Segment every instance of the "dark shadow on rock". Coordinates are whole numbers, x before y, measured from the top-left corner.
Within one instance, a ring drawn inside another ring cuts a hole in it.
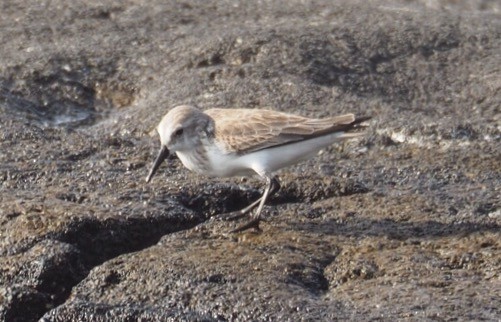
[[[135,91],[129,86],[121,84],[114,84],[113,78],[117,71],[116,62],[111,59],[73,58],[61,56],[55,56],[49,60],[42,69],[29,71],[29,75],[24,76],[24,81],[19,83],[17,79],[0,79],[0,106],[5,105],[11,113],[38,125],[52,127],[67,127],[72,129],[80,126],[91,125],[108,116],[113,107],[120,107],[128,105],[133,101]],[[26,73],[18,67],[19,71],[12,71],[11,74]]]
[[[76,219],[59,232],[43,236],[41,240],[34,240],[29,244],[17,250],[29,254],[33,248],[44,249],[39,257],[35,257],[36,262],[46,263],[42,266],[24,265],[19,275],[20,281],[11,281],[17,285],[29,285],[19,290],[8,288],[5,292],[14,294],[11,301],[4,303],[1,315],[7,317],[16,317],[11,321],[34,321],[41,317],[49,308],[53,308],[65,302],[70,294],[73,287],[86,277],[92,268],[104,262],[120,255],[141,250],[157,243],[162,236],[174,232],[191,228],[203,220],[184,208],[172,208],[173,204],[163,204],[167,210],[163,213],[155,207],[160,213],[156,211],[149,215],[145,214],[123,218],[115,217],[104,219],[90,216]],[[53,253],[59,244],[66,245],[63,249],[55,254],[53,260],[46,255]],[[32,292],[25,292],[26,287],[33,287]],[[24,280],[20,274],[28,276]],[[24,309],[28,306],[29,310]]]
[[[179,193],[170,196],[185,207],[206,218],[216,215],[236,211],[244,208],[261,197],[264,185],[247,185],[243,187],[236,184],[214,183],[210,183],[203,186],[184,187]],[[369,192],[370,190],[364,182],[352,179],[344,180],[333,180],[328,184],[321,182],[308,182],[306,179],[303,185],[299,182],[289,182],[283,183],[279,191],[267,201],[266,206],[273,206],[292,203],[309,203],[334,197],[345,196]]]
[[[180,192],[171,197],[188,209],[207,219],[211,216],[235,211],[243,208],[261,196],[261,192],[257,189],[240,187],[235,184],[212,183],[202,186],[193,186],[182,188]]]
[[[288,273],[285,282],[289,284],[297,285],[303,288],[312,294],[319,296],[325,293],[329,288],[329,282],[324,273],[325,268],[335,260],[339,252],[338,250],[332,255],[327,256],[321,259],[317,259],[312,262],[292,263],[288,265],[287,269]]]
[[[80,321],[83,315],[90,318],[85,321],[101,321],[101,319],[106,317],[106,321],[196,321],[221,321],[221,319],[214,318],[209,315],[203,315],[196,312],[186,311],[184,312],[170,308],[162,308],[150,306],[129,304],[131,305],[109,305],[98,303],[92,303],[80,301],[75,301],[69,305],[65,305],[50,311],[41,318],[40,322],[59,321],[61,315],[72,321]]]
[[[355,237],[376,236],[378,237],[385,236],[391,239],[404,240],[415,238],[439,238],[453,236],[466,236],[478,232],[497,232],[501,230],[501,225],[494,223],[485,223],[464,222],[453,224],[447,224],[431,220],[423,222],[401,222],[390,219],[377,220],[360,218],[355,215],[354,219],[340,221],[335,219],[331,219],[321,222],[292,222],[289,229],[329,235],[335,235]]]
[[[27,261],[20,265],[13,263],[11,271],[0,277],[2,284],[7,285],[1,289],[3,298],[8,300],[3,300],[0,311],[0,316],[6,321],[27,321],[36,320],[50,308],[64,302],[69,295],[73,286],[85,277],[88,271],[82,263],[81,254],[76,248],[68,244],[48,239],[39,243],[24,253]]]
[[[2,305],[0,305],[0,317],[5,321],[15,322],[34,321],[39,320],[37,319],[47,311],[47,303],[51,303],[50,295],[36,290],[32,288],[19,286],[19,287],[14,286],[8,288],[2,289],[2,296],[13,299],[9,301],[2,300]]]
[[[81,251],[84,264],[88,267],[91,268],[119,255],[137,251],[151,246],[157,243],[161,237],[167,234],[182,230],[189,229],[197,225],[201,220],[194,216],[192,220],[181,217],[170,216],[146,217],[138,216],[123,219],[115,217],[107,219],[103,221],[89,217],[73,223],[63,232],[57,234],[53,238],[73,245]]]

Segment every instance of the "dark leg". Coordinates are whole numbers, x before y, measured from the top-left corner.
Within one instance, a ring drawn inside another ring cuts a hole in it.
[[[246,207],[240,210],[233,212],[218,215],[217,217],[224,220],[229,221],[240,219],[249,213],[257,206],[258,206],[264,196],[263,192],[263,196],[258,199]],[[271,180],[271,186],[270,191],[268,197],[272,196],[273,195],[277,192],[278,192],[280,188],[280,184],[277,177],[273,177]]]
[[[231,233],[241,232],[251,228],[254,228],[259,231],[259,223],[261,219],[261,213],[265,203],[271,194],[276,192],[280,187],[280,185],[277,178],[275,177],[266,176],[266,186],[262,197],[257,201],[252,204],[248,207],[242,210],[245,210],[251,206],[255,203],[259,202],[258,207],[255,213],[251,217],[250,221],[242,225],[231,231]]]

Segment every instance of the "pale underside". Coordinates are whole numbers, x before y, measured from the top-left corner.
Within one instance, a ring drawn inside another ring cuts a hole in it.
[[[212,109],[204,112],[215,120],[214,145],[208,144],[204,146],[205,153],[193,151],[177,153],[183,163],[187,168],[205,175],[216,177],[245,176],[256,173],[262,176],[268,176],[274,171],[297,163],[313,156],[321,149],[339,140],[357,136],[361,133],[344,133],[355,119],[354,115],[350,114],[324,119],[313,119],[267,110],[229,109]],[[206,163],[198,159],[202,156],[207,159]],[[205,163],[206,167],[200,167]]]

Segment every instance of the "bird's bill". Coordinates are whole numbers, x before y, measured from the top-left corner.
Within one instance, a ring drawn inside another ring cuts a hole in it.
[[[146,182],[149,183],[152,177],[155,173],[161,164],[169,155],[169,151],[166,146],[162,146],[152,167],[146,179]]]

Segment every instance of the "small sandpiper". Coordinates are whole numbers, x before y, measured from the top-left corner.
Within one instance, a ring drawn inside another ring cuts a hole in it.
[[[224,177],[258,175],[266,180],[266,185],[262,196],[248,206],[236,212],[221,215],[227,219],[238,219],[248,214],[257,207],[256,211],[250,215],[250,220],[231,232],[239,232],[252,228],[259,230],[259,224],[263,207],[268,198],[281,188],[277,177],[272,175],[273,172],[312,157],[320,150],[338,141],[358,137],[364,134],[360,131],[368,125],[363,123],[371,117],[355,117],[354,113],[321,119],[309,118],[271,110],[259,109],[211,109],[202,111],[192,106],[182,105],[170,110],[163,118],[157,128],[160,137],[161,147],[157,157],[146,179],[148,183],[161,164],[171,152],[175,152],[185,167],[194,172],[211,177]]]

